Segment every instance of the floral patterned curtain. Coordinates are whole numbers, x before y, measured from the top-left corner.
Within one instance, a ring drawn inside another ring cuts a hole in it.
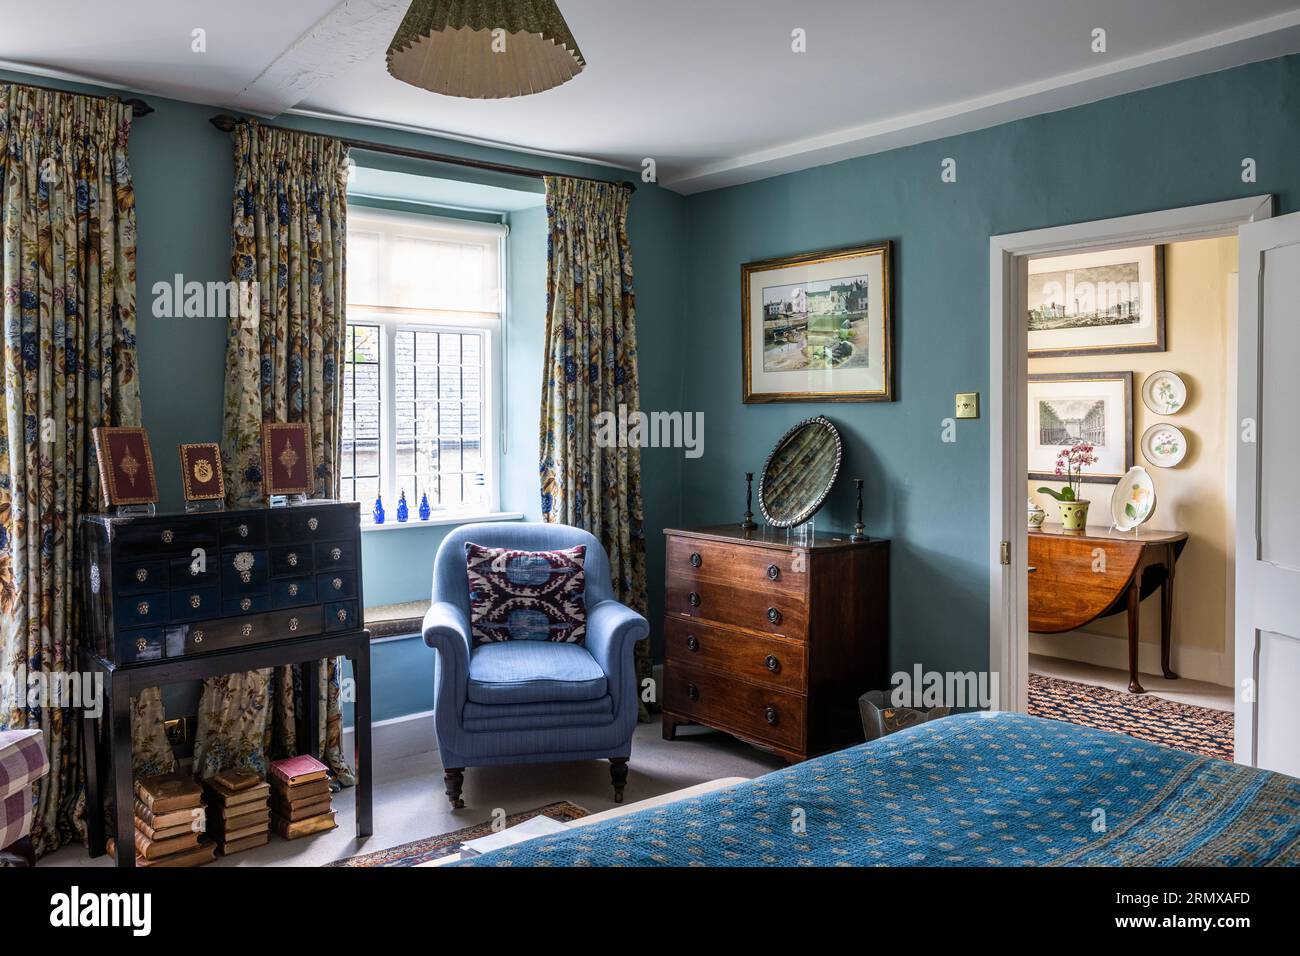
[[[0,307],[3,311],[3,416],[0,420],[0,729],[40,726],[52,768],[38,787],[32,836],[37,853],[45,853],[74,838],[84,838],[84,774],[80,707],[48,705],[71,702],[28,693],[37,674],[51,687],[79,670],[80,566],[76,535],[80,515],[97,509],[99,480],[90,431],[100,425],[139,425],[141,412],[136,363],[136,227],[134,193],[126,154],[133,113],[119,101],[0,83]],[[156,689],[143,693],[133,704],[136,756],[148,765],[172,763],[161,725],[161,699]]]
[[[545,177],[549,234],[544,376],[540,428],[542,514],[545,520],[585,528],[601,542],[609,556],[615,594],[626,604],[644,615],[648,610],[639,451],[636,447],[601,448],[596,444],[597,415],[606,411],[617,416],[622,405],[629,416],[640,409],[632,262],[626,227],[630,192],[621,185],[560,177]],[[636,644],[637,682],[650,678],[652,668],[648,638]],[[642,719],[649,719],[646,707],[642,704]]]
[[[235,170],[232,227],[232,279],[240,284],[241,310],[229,321],[222,449],[229,506],[247,506],[261,501],[261,426],[263,422],[308,422],[316,461],[314,497],[335,498],[338,490],[341,384],[338,371],[345,334],[346,147],[338,140],[243,121],[233,131]],[[195,774],[205,778],[230,765],[248,766],[265,773],[268,756],[298,753],[294,719],[303,692],[296,668],[287,667],[225,676],[204,682],[195,747]],[[340,660],[328,660],[320,669],[321,722],[318,745],[338,779],[349,786],[354,778],[341,748]]]

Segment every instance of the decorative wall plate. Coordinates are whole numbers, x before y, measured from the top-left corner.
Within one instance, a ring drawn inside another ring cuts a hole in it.
[[[1113,492],[1111,500],[1111,516],[1115,529],[1119,531],[1131,531],[1149,519],[1154,512],[1156,501],[1154,484],[1149,473],[1142,466],[1134,466],[1123,476]]]
[[[1164,416],[1176,414],[1186,405],[1188,394],[1187,386],[1181,377],[1172,371],[1162,370],[1148,375],[1143,382],[1142,395],[1144,403],[1153,413]]]
[[[1174,425],[1161,422],[1150,426],[1142,435],[1141,446],[1144,457],[1154,466],[1165,468],[1174,467],[1182,461],[1187,451],[1187,439],[1183,432]]]

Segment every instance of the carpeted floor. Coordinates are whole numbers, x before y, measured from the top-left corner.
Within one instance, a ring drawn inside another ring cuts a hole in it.
[[[1186,751],[1229,760],[1233,759],[1234,716],[1231,712],[1174,702],[1150,694],[1136,695],[1123,691],[1031,673],[1029,677],[1029,714],[1121,733]]]
[[[458,851],[463,842],[493,833],[493,822],[489,820],[478,824],[378,851],[352,856],[345,859],[325,864],[329,867],[407,867],[416,866],[448,855]],[[506,816],[505,827],[515,826],[538,815],[545,815],[562,823],[588,816],[591,811],[566,801],[559,801],[546,806]]]

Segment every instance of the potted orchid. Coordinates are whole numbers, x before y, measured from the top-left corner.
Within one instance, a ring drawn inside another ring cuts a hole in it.
[[[1058,491],[1045,486],[1039,487],[1037,491],[1050,495],[1060,503],[1062,527],[1066,530],[1082,531],[1086,527],[1088,510],[1090,502],[1079,498],[1084,468],[1097,462],[1094,445],[1088,442],[1081,442],[1061,449],[1056,462],[1055,475],[1066,480],[1066,486]]]

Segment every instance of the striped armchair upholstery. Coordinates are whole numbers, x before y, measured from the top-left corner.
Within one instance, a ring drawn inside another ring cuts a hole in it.
[[[646,619],[613,598],[608,558],[599,542],[588,532],[566,525],[534,523],[482,523],[462,526],[446,536],[435,557],[432,603],[423,621],[424,641],[438,652],[435,669],[435,723],[448,797],[453,807],[462,807],[463,769],[472,766],[609,759],[615,802],[621,802],[638,710],[638,692],[633,656],[634,644],[649,634]],[[466,543],[535,552],[586,546],[584,603],[588,620],[582,645],[533,640],[515,640],[475,647],[471,635]]]
[[[49,765],[40,728],[11,731],[0,731],[0,852],[7,851],[6,856],[30,864],[35,863],[29,837],[32,824],[34,804],[33,788],[36,782],[48,773]]]

